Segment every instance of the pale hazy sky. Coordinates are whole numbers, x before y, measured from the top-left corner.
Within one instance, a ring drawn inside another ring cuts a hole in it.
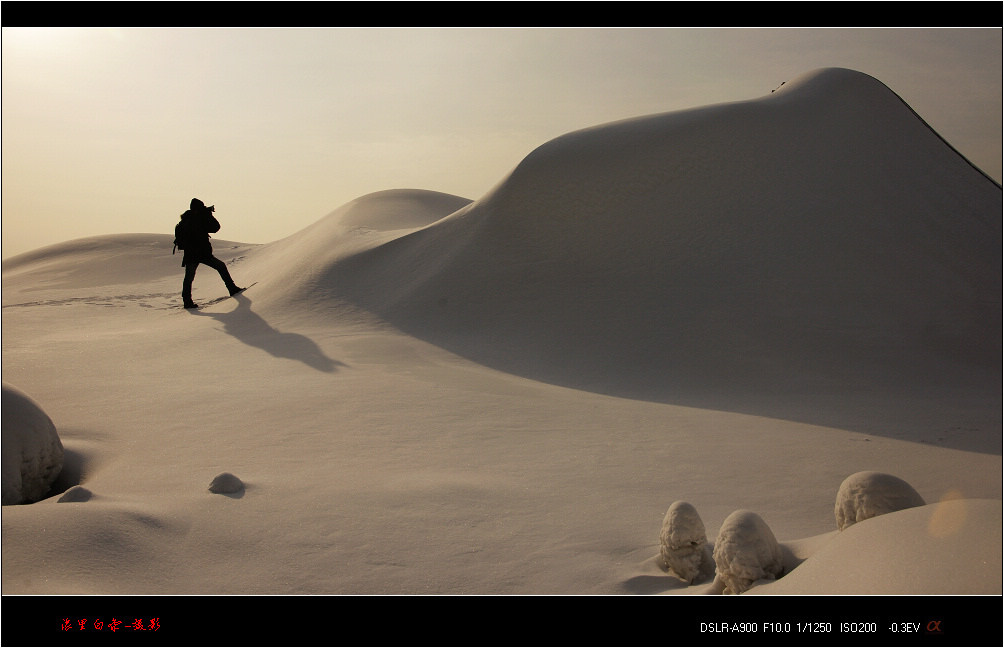
[[[219,238],[263,244],[297,232],[343,204],[373,191],[400,188],[430,189],[476,199],[486,193],[534,148],[566,132],[625,118],[763,96],[787,80],[819,67],[850,67],[874,76],[898,93],[950,143],[998,182],[1002,180],[1002,30],[998,28],[871,29],[399,28],[2,28],[2,258],[50,244],[91,235],[140,232],[169,233],[193,196],[215,204],[223,226]]]

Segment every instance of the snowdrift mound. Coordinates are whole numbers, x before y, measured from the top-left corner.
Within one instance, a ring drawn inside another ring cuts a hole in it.
[[[947,384],[996,384],[1000,354],[1001,301],[1001,190],[932,131],[895,93],[869,75],[845,69],[826,69],[803,76],[764,98],[618,122],[564,135],[531,152],[487,197],[433,224],[337,260],[317,274],[320,287],[384,317],[399,328],[497,368],[551,382],[634,397],[685,400],[688,395],[734,392],[804,394],[851,384],[856,389],[909,384],[936,375]]]
[[[747,594],[849,595],[862,593],[866,582],[868,595],[905,595],[921,593],[929,595],[954,595],[1001,594],[1002,504],[1000,500],[950,499],[933,504],[896,511],[865,520],[843,530],[789,573],[775,582],[754,587]]]
[[[426,226],[470,204],[472,200],[438,192],[413,189],[396,189],[372,193],[355,200],[335,211],[331,218],[344,228],[356,228],[386,231],[417,228]]]
[[[2,501],[4,505],[37,501],[45,496],[63,468],[63,447],[54,425],[48,415],[29,397],[17,388],[4,383],[2,389]]]
[[[5,259],[2,264],[4,287],[22,288],[25,293],[44,290],[63,289],[78,291],[83,288],[120,284],[132,284],[157,281],[166,277],[178,277],[179,287],[181,255],[172,255],[172,236],[168,234],[117,234],[76,239],[53,245]],[[173,227],[172,215],[166,215],[166,231]],[[214,251],[226,242],[214,240]]]
[[[856,523],[881,515],[908,508],[927,504],[911,485],[899,478],[888,474],[871,471],[863,471],[851,475],[842,482],[837,492],[834,513],[838,529],[843,530]]]
[[[332,306],[332,284],[325,278],[331,267],[347,257],[380,245],[412,230],[426,226],[468,206],[472,200],[439,192],[414,189],[394,189],[367,194],[340,207],[308,227],[282,240],[265,245],[248,255],[246,276],[254,277],[262,284],[255,289],[256,305],[262,308],[278,307],[279,312],[326,311]],[[411,268],[399,268],[404,273],[410,272]]]
[[[367,194],[339,208],[308,227],[284,239],[267,244],[248,244],[212,237],[214,255],[226,262],[239,285],[257,284],[254,292],[255,308],[287,315],[292,304],[310,312],[329,308],[326,286],[318,284],[317,275],[340,259],[436,221],[472,203],[470,199],[427,190],[396,189]],[[172,254],[172,234],[124,234],[89,237],[48,246],[3,260],[4,305],[90,301],[108,298],[135,301],[156,296],[154,307],[163,307],[163,301],[180,304],[182,253]],[[201,270],[194,284],[197,302],[213,296],[226,295],[214,273]],[[116,286],[142,284],[145,293],[122,296]],[[170,231],[177,217],[168,213],[165,217],[165,231]],[[221,235],[225,235],[229,221],[224,217]],[[81,292],[81,289],[101,288],[105,291]]]
[[[49,246],[3,260],[3,303],[5,308],[21,305],[85,303],[107,305],[140,304],[147,307],[164,308],[181,303],[180,291],[184,271],[181,267],[182,253],[172,254],[173,234],[146,233],[142,234],[120,234],[80,238]],[[215,256],[230,264],[260,246],[213,238],[212,243]],[[196,296],[200,298],[211,283],[205,279],[196,283]],[[176,216],[166,215],[165,229],[170,230],[176,221]]]

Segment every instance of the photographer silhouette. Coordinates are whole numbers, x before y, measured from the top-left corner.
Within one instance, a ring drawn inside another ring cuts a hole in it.
[[[199,264],[204,264],[216,270],[220,275],[231,296],[244,290],[235,284],[224,262],[214,256],[209,234],[219,232],[221,225],[214,215],[215,206],[206,207],[200,199],[192,198],[189,209],[181,215],[181,220],[176,228],[175,244],[184,251],[182,265],[185,271],[182,293],[185,308],[199,308],[192,299],[192,284]]]

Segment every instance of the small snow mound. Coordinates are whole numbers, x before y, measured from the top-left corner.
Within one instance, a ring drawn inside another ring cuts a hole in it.
[[[78,485],[76,485],[64,492],[57,501],[57,503],[66,503],[87,502],[92,496],[92,492],[88,489]]]
[[[682,501],[675,501],[669,508],[663,520],[660,535],[660,555],[668,570],[683,580],[691,584],[702,574],[710,575],[714,568],[711,551],[708,545],[704,524],[692,504]]]
[[[3,383],[2,388],[2,459],[2,505],[17,504],[38,501],[44,497],[62,470],[64,454],[62,445],[54,425],[48,415],[29,397],[13,386]]]
[[[857,522],[888,513],[918,506],[923,506],[927,503],[907,482],[895,476],[879,472],[863,471],[847,477],[840,486],[837,493],[834,511],[838,529],[843,530]]]
[[[212,481],[209,487],[209,491],[218,494],[233,494],[238,493],[244,490],[244,483],[237,477],[227,471],[216,476]]]
[[[728,516],[722,526],[715,544],[713,554],[717,574],[716,579],[724,586],[724,594],[740,594],[751,588],[756,582],[764,580],[773,581],[780,577],[783,571],[783,558],[781,548],[770,528],[760,516],[748,510],[737,510]]]
[[[354,227],[364,227],[380,231],[423,227],[444,217],[471,203],[470,199],[433,191],[409,189],[394,189],[371,193],[361,197],[344,206],[338,210],[338,219],[342,225]]]

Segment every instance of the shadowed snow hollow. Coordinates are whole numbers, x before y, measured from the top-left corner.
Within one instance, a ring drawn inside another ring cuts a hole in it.
[[[1001,189],[944,142],[898,96],[872,77],[845,69],[827,69],[803,76],[764,98],[628,120],[571,133],[533,150],[488,196],[428,226],[338,260],[320,272],[317,284],[408,331],[486,364],[539,379],[627,396],[682,399],[686,395],[735,391],[799,395],[841,384],[859,388],[905,386],[921,374],[934,372],[949,384],[999,384]]]

